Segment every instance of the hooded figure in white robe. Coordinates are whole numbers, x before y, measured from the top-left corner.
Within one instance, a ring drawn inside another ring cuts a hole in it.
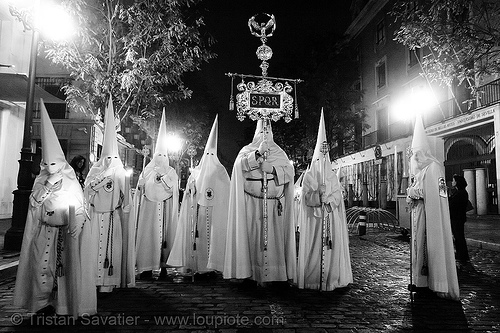
[[[187,182],[188,189],[184,192],[179,218],[179,223],[173,249],[167,263],[172,266],[183,266],[189,274],[204,273],[216,270],[223,271],[227,220],[229,198],[230,178],[225,168],[220,162],[217,155],[218,117],[214,121],[201,161],[193,170]]]
[[[322,110],[316,145],[310,166],[304,173],[298,220],[300,234],[297,273],[297,282],[299,288],[329,291],[346,286],[353,281],[349,248],[349,241],[345,208],[341,187],[337,175],[333,172],[327,146],[325,147],[326,153],[322,152],[321,146],[327,143],[323,111]]]
[[[263,120],[259,120],[255,134],[252,142],[241,149],[234,164],[231,179],[225,259],[223,274],[224,278],[248,278],[255,281],[260,285],[266,282],[294,280],[296,273],[296,247],[293,206],[294,194],[294,169],[284,151],[274,142],[271,126],[269,122],[264,127]],[[266,174],[268,188],[267,197],[267,224],[264,219],[263,178]],[[268,158],[262,158],[265,152]]]
[[[140,174],[134,198],[134,203],[131,214],[131,223],[137,226],[136,249],[136,266],[139,273],[151,271],[154,278],[158,278],[161,270],[165,267],[173,245],[178,222],[179,194],[179,182],[177,173],[169,164],[165,112],[163,111],[153,158]]]
[[[42,99],[41,106],[42,161],[40,174],[36,177],[29,200],[29,208],[23,238],[14,294],[14,305],[36,312],[52,305],[57,314],[77,316],[96,313],[97,304],[95,287],[89,275],[92,263],[87,260],[84,247],[89,241],[88,220],[84,227],[85,217],[83,192],[73,169],[66,160]]]
[[[416,119],[412,143],[412,155],[410,161],[410,173],[412,181],[407,190],[407,201],[411,207],[412,257],[412,280],[415,287],[427,287],[440,297],[459,301],[459,287],[455,261],[454,249],[449,211],[447,191],[443,164],[434,157],[426,135],[421,117],[418,115]]]
[[[87,201],[89,214],[91,221],[92,247],[89,256],[94,257],[95,267],[94,279],[99,292],[110,292],[115,287],[128,285],[122,272],[122,259],[127,260],[126,251],[128,239],[124,235],[124,227],[128,230],[129,194],[129,184],[126,184],[126,172],[118,153],[114,111],[111,96],[105,114],[103,146],[100,159],[92,166],[85,181],[84,193]]]

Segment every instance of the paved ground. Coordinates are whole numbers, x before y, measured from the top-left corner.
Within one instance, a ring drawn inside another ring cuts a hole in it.
[[[265,288],[245,289],[239,281],[223,280],[219,275],[214,279],[192,281],[188,278],[182,283],[173,283],[170,279],[162,281],[139,281],[137,288],[116,290],[112,293],[98,296],[98,316],[76,322],[66,317],[33,317],[11,305],[15,278],[5,278],[0,284],[0,332],[13,331],[45,332],[49,330],[97,332],[162,332],[166,331],[189,332],[195,331],[214,332],[253,332],[257,331],[280,332],[460,332],[500,332],[500,259],[499,252],[477,247],[470,247],[471,265],[459,273],[461,292],[461,302],[446,301],[429,295],[423,296],[415,295],[413,303],[407,290],[409,279],[409,252],[408,241],[394,232],[368,228],[367,236],[350,235],[350,244],[354,281],[349,287],[329,292],[292,289]]]

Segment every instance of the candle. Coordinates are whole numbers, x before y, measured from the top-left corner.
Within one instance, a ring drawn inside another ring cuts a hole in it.
[[[72,204],[70,204],[69,207],[68,225],[69,225],[71,231],[75,226],[75,222],[76,218],[75,211],[75,206]]]
[[[124,197],[124,206],[128,205],[129,204],[130,188],[130,173],[131,172],[127,171],[125,176],[125,180]]]
[[[394,149],[394,174],[395,184],[397,188],[398,181],[397,166],[397,161],[398,157],[397,152],[397,147],[395,144]]]

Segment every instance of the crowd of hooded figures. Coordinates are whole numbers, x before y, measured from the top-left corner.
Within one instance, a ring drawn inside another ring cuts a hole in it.
[[[51,313],[76,316],[97,314],[97,293],[110,293],[115,288],[135,287],[137,277],[159,279],[170,268],[192,275],[219,272],[226,279],[242,279],[248,286],[289,287],[329,291],[347,286],[353,282],[345,207],[340,182],[332,168],[327,145],[324,116],[321,112],[316,144],[310,165],[294,184],[295,171],[286,154],[274,141],[270,120],[258,120],[252,142],[242,148],[236,158],[230,178],[217,156],[218,117],[214,122],[199,164],[192,169],[181,202],[179,198],[179,178],[175,169],[170,166],[166,141],[166,119],[163,113],[152,158],[140,174],[135,191],[130,190],[130,182],[118,153],[113,106],[110,98],[105,112],[104,131],[101,156],[91,167],[84,182],[66,160],[53,126],[44,105],[41,100],[42,158],[40,174],[35,179],[30,199],[14,293],[14,304],[33,313]],[[408,199],[413,207],[412,265],[415,285],[413,289],[427,288],[444,297],[459,300],[450,224],[446,219],[447,202],[440,191],[438,180],[442,173],[439,163],[432,156],[424,135],[419,134],[412,140],[414,181],[408,190]]]

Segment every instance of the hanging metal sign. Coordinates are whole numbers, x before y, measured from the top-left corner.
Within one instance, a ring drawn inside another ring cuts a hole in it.
[[[272,49],[266,44],[267,38],[272,36],[276,27],[276,20],[274,15],[264,14],[267,20],[261,23],[256,22],[256,15],[252,16],[248,22],[248,26],[252,35],[259,37],[262,43],[258,48],[256,52],[257,58],[262,61],[260,67],[262,70],[262,76],[247,75],[230,73],[225,74],[234,79],[234,77],[241,77],[242,82],[236,85],[239,92],[236,96],[236,105],[237,117],[241,122],[248,116],[251,120],[266,119],[270,119],[276,121],[282,118],[287,122],[291,122],[294,109],[294,99],[290,94],[293,89],[289,82],[295,84],[303,81],[299,79],[288,79],[271,77],[267,76],[267,70],[269,66],[268,60],[270,60],[273,54]],[[231,92],[230,103],[230,110],[234,110],[234,104],[233,95]],[[298,118],[298,109],[295,95],[295,118]],[[244,78],[255,78],[260,80],[256,82],[252,81],[245,82]]]
[[[288,93],[292,91],[292,87],[286,82],[285,83],[277,82],[273,85],[272,81],[263,79],[256,84],[252,82],[238,84],[237,89],[242,92],[236,95],[237,119],[242,120],[247,116],[253,120],[257,120],[263,117],[272,119],[274,122],[283,117],[286,122],[291,121],[293,112],[293,97]]]

